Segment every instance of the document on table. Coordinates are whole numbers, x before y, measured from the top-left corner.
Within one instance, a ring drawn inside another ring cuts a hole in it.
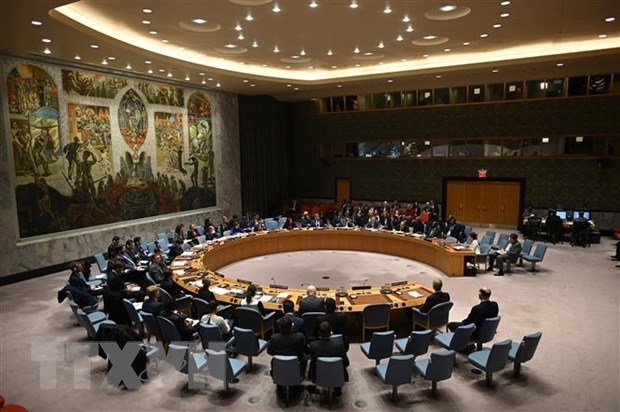
[[[216,287],[211,287],[208,289],[216,295],[224,295],[229,293],[229,289],[215,286]]]
[[[289,297],[291,295],[287,292],[280,292],[277,296],[278,299],[285,299]]]
[[[267,302],[271,300],[272,296],[270,295],[264,295],[260,297],[259,301],[262,302]]]
[[[411,297],[415,298],[419,298],[424,296],[420,293],[416,291],[409,291],[408,293]]]

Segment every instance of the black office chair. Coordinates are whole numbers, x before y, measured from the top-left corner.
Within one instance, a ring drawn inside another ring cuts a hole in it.
[[[526,237],[531,239],[536,240],[539,234],[541,227],[542,222],[542,218],[538,216],[531,216],[527,219],[526,230]]]
[[[546,232],[550,242],[554,244],[557,242],[563,243],[563,238],[562,234],[563,224],[562,220],[559,216],[555,215],[549,215],[546,220]]]
[[[581,221],[577,220],[573,222],[571,237],[572,239],[571,246],[581,246],[583,247],[590,246],[590,223],[587,221]]]

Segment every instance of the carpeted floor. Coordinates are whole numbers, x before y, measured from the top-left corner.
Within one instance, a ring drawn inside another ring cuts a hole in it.
[[[486,388],[483,375],[475,374],[463,355],[459,355],[451,379],[439,383],[438,397],[430,396],[430,384],[417,376],[412,384],[400,386],[398,403],[393,404],[390,399],[391,388],[383,384],[374,373],[374,363],[363,356],[357,343],[352,344],[348,355],[351,360],[350,379],[331,409],[346,410],[488,411],[507,410],[538,411],[619,411],[619,401],[619,287],[620,271],[609,258],[613,251],[612,240],[603,238],[603,243],[586,248],[573,248],[567,244],[552,245],[534,275],[525,268],[515,268],[512,274],[497,278],[485,273],[473,278],[448,278],[431,267],[404,259],[367,253],[325,251],[288,253],[252,259],[229,266],[221,271],[229,275],[266,283],[272,279],[296,287],[304,283],[335,287],[343,285],[381,284],[402,279],[412,279],[430,286],[434,277],[440,276],[454,303],[450,319],[462,320],[477,301],[477,289],[483,285],[489,286],[500,307],[502,318],[495,342],[506,338],[519,339],[528,332],[543,331],[542,340],[532,361],[523,365],[521,379],[512,377],[512,365],[494,375],[494,387]],[[58,305],[55,294],[68,278],[68,271],[0,288],[0,392],[9,402],[21,404],[33,411],[100,411],[261,410],[285,409],[285,404],[276,398],[275,389],[268,374],[270,358],[266,353],[254,359],[255,369],[240,376],[240,382],[232,385],[230,396],[223,396],[221,382],[205,375],[196,378],[206,386],[198,391],[186,390],[187,377],[160,362],[158,373],[152,364],[153,380],[136,390],[122,390],[106,385],[106,361],[97,357],[87,357],[85,330],[76,325],[66,301]],[[320,395],[305,392],[287,409],[296,410],[329,409]],[[433,344],[425,358],[437,348]]]

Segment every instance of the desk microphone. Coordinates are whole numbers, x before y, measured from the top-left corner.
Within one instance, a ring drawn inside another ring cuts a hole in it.
[[[300,287],[301,286],[302,287],[307,286],[310,284],[306,283],[301,283]]]
[[[270,280],[272,283],[272,284],[276,284],[275,278],[273,277],[271,277]]]
[[[366,282],[368,281],[368,278],[365,278],[363,282],[363,286],[366,286]]]

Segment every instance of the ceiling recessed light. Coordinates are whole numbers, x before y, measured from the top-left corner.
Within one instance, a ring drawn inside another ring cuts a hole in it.
[[[363,55],[366,56],[371,56],[374,54],[371,52],[364,52]]]
[[[145,25],[150,25],[151,23],[151,21],[149,20],[145,20],[147,19],[141,21],[141,23]]]
[[[498,69],[494,69],[493,68],[492,73],[497,73],[500,71]]]
[[[131,70],[132,68],[131,64],[128,63],[126,66],[127,71],[128,70]]]
[[[81,60],[81,56],[78,54],[73,58],[76,60]]]
[[[464,46],[468,46],[471,45],[471,42],[467,41],[462,43]]]
[[[37,26],[42,26],[43,23],[40,21],[36,20],[32,20],[31,23],[32,25]]]
[[[382,61],[377,64],[382,65],[385,63]]]
[[[598,35],[598,38],[606,38],[607,36],[607,34],[602,34]]]
[[[449,12],[453,11],[458,7],[454,5],[444,5],[446,6],[442,6],[438,9],[444,12]]]
[[[253,21],[254,19],[252,15],[250,14],[252,13],[248,13],[245,18],[246,21]]]
[[[164,43],[169,43],[169,40],[165,39],[160,40]]]
[[[113,61],[117,59],[113,56],[108,56],[108,60]]]
[[[91,44],[90,47],[94,49],[98,49],[100,47],[96,44]]]
[[[286,87],[290,87],[289,88],[293,86],[290,84],[286,84]]]
[[[435,77],[439,79],[442,78],[442,75],[436,75]]]
[[[500,5],[505,6],[509,5],[511,2],[507,0],[506,1],[502,1],[500,4]]]
[[[433,35],[427,35],[422,38],[425,40],[432,40],[436,39],[437,36]]]
[[[451,50],[451,48],[446,48],[442,51],[446,52],[450,52]]]
[[[225,48],[233,49],[237,47],[235,44],[229,43],[225,45]]]
[[[564,66],[564,63],[560,62],[558,63],[556,63],[557,68],[558,67],[560,67]]]
[[[142,11],[142,12],[146,14],[150,14],[152,13],[152,9],[147,8],[143,8]]]
[[[605,17],[605,22],[614,22],[616,20],[615,17],[611,16],[606,18]]]
[[[145,60],[145,64],[152,64],[152,61],[148,60]]]
[[[272,12],[277,13],[278,13],[282,10],[281,9],[278,4],[279,3],[274,3],[274,5],[272,9]]]
[[[499,24],[495,24],[491,27],[496,28],[501,28],[502,26],[502,25],[498,23]]]
[[[332,64],[331,69],[335,69],[339,66],[336,65],[333,65]]]
[[[302,56],[305,56],[306,54],[305,50],[303,49],[302,49],[299,54]]]
[[[354,65],[356,66],[354,67],[360,67],[360,64],[358,63]]]
[[[103,65],[108,65],[108,61],[104,58],[101,63]]]
[[[508,13],[504,13],[500,14],[501,19],[502,18],[506,18],[510,16],[510,14]]]
[[[488,37],[488,34],[487,33],[484,33],[480,34],[481,39],[482,38],[484,38]]]
[[[204,84],[202,85],[206,84],[206,80],[204,79],[202,79],[201,84]]]
[[[298,55],[294,55],[290,57],[293,59],[298,59],[301,57]]]
[[[340,88],[344,87],[340,84],[339,84],[335,87]]]
[[[241,25],[238,23],[237,23],[234,29],[237,31],[239,31],[243,30]]]
[[[207,23],[207,20],[202,18],[196,18],[191,21],[195,23],[195,24],[199,24],[201,25]]]
[[[239,35],[237,37],[238,40],[244,40],[245,38],[242,32],[239,32]]]
[[[392,11],[391,7],[388,5],[387,4],[383,11],[383,13],[388,14],[390,14]]]
[[[286,69],[290,69],[292,67],[290,65],[286,65],[285,67]]]
[[[167,77],[171,78],[172,76],[173,78],[173,74],[170,72],[168,72]]]
[[[246,79],[243,79],[242,81],[243,83],[247,83],[250,81]]]
[[[409,16],[407,15],[405,15],[402,20],[405,23],[409,23],[411,20]]]
[[[355,9],[359,7],[359,6],[356,0],[352,0],[349,6],[350,8]]]
[[[402,35],[400,34],[399,34],[396,39],[396,41],[402,42],[404,39]]]
[[[294,90],[297,91],[299,90],[299,87],[294,87]]]
[[[330,48],[327,53],[328,56],[332,56],[334,54],[332,50]]]
[[[356,54],[360,53],[360,51],[358,47],[355,47],[354,51],[352,52]]]
[[[185,81],[190,81],[190,77],[191,76],[187,75],[186,74]]]
[[[395,81],[392,79],[388,79],[387,81],[388,83],[392,83]]]
[[[52,42],[51,39],[45,38],[43,38],[42,41],[44,43],[50,43]]]
[[[274,45],[273,52],[275,53],[279,53],[280,51],[277,45],[275,47]]]
[[[200,76],[204,76],[206,74],[204,72],[200,72],[199,74]]]
[[[421,56],[424,58],[427,58],[431,56],[429,54],[425,54]]]
[[[383,48],[385,47],[383,42],[382,41],[380,42],[379,43],[377,47],[379,48]]]
[[[218,88],[222,86],[221,85],[219,82],[216,84],[216,88],[217,86]]]
[[[215,80],[211,77],[208,77],[207,80],[211,81]]]
[[[51,54],[51,50],[50,49],[46,47],[43,52],[45,54]]]
[[[153,71],[150,67],[147,71],[148,74],[153,74]]]
[[[260,47],[259,46],[259,45],[257,41],[253,41],[252,45],[250,45],[254,48]]]
[[[152,31],[149,31],[149,34],[153,35],[157,35],[158,32],[154,30],[150,30]]]
[[[310,8],[317,8],[318,6],[317,2],[315,1],[317,0],[312,0],[309,5]]]
[[[406,29],[407,32],[413,32],[414,30],[412,26],[413,25],[408,25],[408,27]]]
[[[314,70],[314,66],[308,66],[308,69],[312,70],[313,68]]]
[[[158,72],[163,73],[165,72],[165,69],[158,69]]]
[[[253,87],[257,86],[253,83],[249,85],[251,86],[249,87]]]

